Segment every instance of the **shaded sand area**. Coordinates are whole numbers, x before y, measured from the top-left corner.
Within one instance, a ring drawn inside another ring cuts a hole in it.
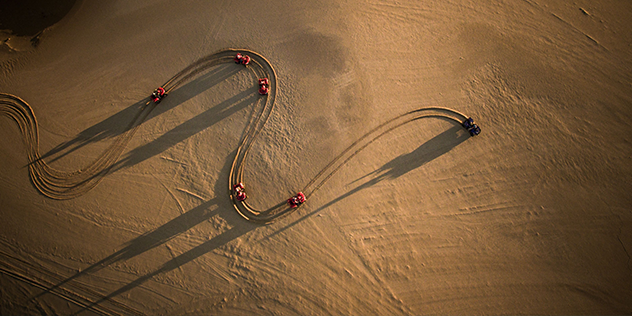
[[[14,119],[0,116],[0,314],[217,314],[262,315],[551,314],[623,314],[632,312],[632,110],[632,3],[628,1],[573,1],[509,0],[490,3],[465,1],[376,1],[248,2],[78,1],[62,20],[40,36],[37,48],[1,55],[0,92],[15,95],[29,104],[39,125],[39,152],[47,166],[68,174],[86,169],[116,147],[121,154],[105,160],[113,165],[94,187],[68,199],[52,199],[39,192],[29,178],[29,146]],[[427,116],[386,133],[343,164],[298,210],[264,226],[246,220],[236,212],[228,191],[230,168],[260,97],[250,70],[229,61],[206,68],[169,92],[169,96],[148,112],[148,94],[200,58],[229,47],[247,48],[264,56],[276,70],[274,110],[252,146],[242,174],[252,208],[272,208],[306,186],[329,162],[372,129],[394,117],[422,107],[446,107],[473,117],[484,131],[473,138],[454,120]],[[134,132],[122,147],[117,145],[133,127]]]
[[[13,58],[18,53],[31,50],[39,45],[39,40],[44,33],[50,31],[54,25],[67,15],[75,2],[74,0],[48,1],[44,0],[23,0],[19,1],[2,1],[0,4],[0,37],[0,61]]]

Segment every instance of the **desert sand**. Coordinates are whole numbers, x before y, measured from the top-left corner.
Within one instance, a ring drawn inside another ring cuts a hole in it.
[[[5,110],[0,118],[0,314],[161,315],[337,315],[504,314],[632,314],[632,1],[593,1],[526,0],[370,1],[104,1],[78,1],[60,21],[40,33],[35,43],[5,30],[0,55],[0,93],[16,96],[29,105],[38,127],[22,130]],[[472,138],[458,121],[437,117],[423,117],[366,142],[364,148],[345,162],[298,208],[272,221],[254,222],[237,213],[229,188],[232,162],[262,99],[252,69],[225,59],[188,78],[157,105],[148,100],[152,91],[197,61],[229,47],[257,52],[275,69],[274,108],[250,149],[241,174],[251,208],[261,210],[282,206],[350,146],[387,120],[420,108],[442,107],[473,117],[483,132]],[[75,181],[45,182],[57,176]],[[30,176],[40,166],[41,178]]]

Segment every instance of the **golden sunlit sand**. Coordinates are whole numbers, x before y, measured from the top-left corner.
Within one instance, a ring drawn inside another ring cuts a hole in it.
[[[78,1],[59,22],[34,34],[0,30],[0,164],[0,226],[0,314],[94,314],[387,315],[430,314],[626,314],[632,312],[632,132],[632,4],[624,1],[579,2],[516,0],[487,3],[465,1],[229,2],[112,2]],[[472,138],[460,123],[470,115],[482,129],[481,135]],[[236,51],[251,54],[254,63],[246,68],[231,61]],[[308,201],[292,209],[285,200],[303,190]],[[169,94],[156,105],[148,96],[162,84]],[[270,77],[269,94],[261,96],[256,78]],[[239,202],[232,186],[243,181],[248,199]]]

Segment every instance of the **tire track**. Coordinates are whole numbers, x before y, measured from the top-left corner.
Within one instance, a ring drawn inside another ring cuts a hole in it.
[[[230,170],[228,188],[230,197],[236,210],[240,215],[248,220],[262,224],[266,224],[274,221],[297,210],[300,206],[291,209],[284,201],[264,211],[256,210],[248,204],[247,200],[239,201],[232,188],[236,185],[243,182],[243,170],[247,160],[249,150],[268,120],[273,108],[277,90],[277,75],[271,64],[262,56],[254,51],[242,50],[238,52],[247,52],[253,59],[248,67],[254,75],[254,80],[261,78],[270,78],[270,90],[269,94],[258,99],[253,112],[254,118],[251,118],[244,135],[238,147],[236,155]],[[408,112],[387,121],[367,133],[337,156],[299,191],[305,193],[306,199],[310,197],[328,181],[338,170],[370,144],[382,136],[399,127],[423,118],[439,117],[451,119],[461,124],[469,117],[459,112],[448,108],[438,107],[427,107]],[[238,53],[235,49],[232,53]]]
[[[29,161],[29,173],[34,186],[43,194],[54,199],[71,199],[86,193],[97,185],[117,161],[125,148],[139,127],[157,105],[147,99],[142,110],[138,112],[126,129],[102,155],[82,169],[72,172],[65,172],[54,169],[43,161],[39,152],[38,125],[32,109],[25,101],[16,96],[0,92],[0,114],[7,116],[16,121],[23,135]],[[260,78],[268,78],[270,82],[268,94],[263,95],[256,100],[247,125],[241,138],[230,170],[228,182],[228,193],[235,209],[245,219],[262,224],[269,223],[296,210],[301,206],[291,208],[284,201],[266,210],[261,211],[253,208],[245,200],[239,201],[233,191],[234,186],[243,182],[244,168],[247,162],[249,151],[268,121],[273,110],[277,93],[277,75],[271,63],[262,55],[251,50],[228,48],[201,58],[185,68],[162,85],[167,94],[207,70],[223,63],[232,63],[236,53],[248,54],[252,59],[246,67],[255,83]],[[426,107],[405,113],[385,122],[366,133],[336,157],[300,190],[308,198],[321,188],[335,173],[360,152],[377,139],[395,129],[423,118],[448,118],[461,124],[467,119],[465,115],[449,108],[437,107]]]
[[[37,120],[31,107],[27,102],[17,96],[5,93],[0,93],[0,115],[9,117],[16,122],[23,136],[23,142],[25,146],[29,162],[28,166],[30,177],[36,189],[49,198],[60,200],[71,199],[83,195],[95,187],[110,170],[117,161],[141,124],[145,121],[151,112],[157,105],[148,99],[144,99],[144,106],[133,118],[122,134],[116,138],[112,144],[97,158],[86,166],[76,171],[67,172],[58,170],[50,166],[43,160],[39,150],[39,129]],[[163,85],[167,93],[193,78],[201,72],[219,64],[232,60],[230,53],[223,51],[205,57],[195,62],[177,74]]]

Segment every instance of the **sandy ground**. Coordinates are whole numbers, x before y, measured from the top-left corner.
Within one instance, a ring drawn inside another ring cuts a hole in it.
[[[411,123],[380,138],[346,164],[296,212],[269,225],[255,225],[238,216],[226,192],[228,172],[258,89],[239,65],[227,63],[202,74],[164,100],[140,126],[113,169],[93,190],[71,200],[45,198],[30,182],[25,144],[14,120],[0,117],[0,286],[2,314],[228,314],[253,315],[548,314],[632,314],[632,52],[632,1],[503,0],[499,1],[366,1],[245,1],[79,1],[65,18],[41,35],[38,46],[18,53],[3,46],[0,91],[18,96],[30,104],[39,124],[39,149],[49,165],[62,171],[78,170],[96,160],[122,134],[151,91],[197,59],[227,47],[245,47],[265,55],[279,74],[276,108],[256,144],[244,169],[250,204],[265,209],[288,198],[359,137],[382,122],[407,111],[426,106],[445,106],[474,117],[484,131],[472,139],[454,122],[430,118]]]

